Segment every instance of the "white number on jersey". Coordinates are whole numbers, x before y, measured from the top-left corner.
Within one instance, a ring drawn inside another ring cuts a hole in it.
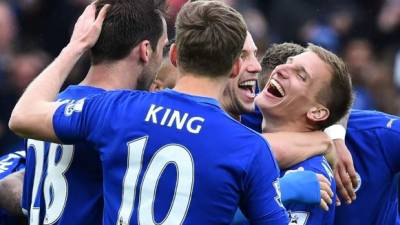
[[[39,220],[40,208],[34,206],[35,200],[42,191],[44,195],[46,206],[46,213],[44,221],[44,224],[52,224],[56,222],[63,212],[68,195],[68,183],[64,175],[72,162],[74,149],[72,145],[61,145],[53,143],[50,144],[47,166],[47,175],[44,179],[43,184],[43,190],[37,190],[43,174],[45,147],[45,142],[29,139],[27,144],[28,148],[33,148],[35,155],[35,170],[30,211],[30,225],[37,225],[41,223]],[[57,159],[57,149],[60,149],[60,155]]]
[[[144,175],[139,194],[138,218],[139,224],[161,224],[165,225],[169,224],[173,225],[180,224],[184,221],[190,202],[192,193],[194,178],[194,163],[190,152],[183,146],[175,144],[171,144],[163,147],[154,154]],[[128,143],[128,164],[123,183],[123,196],[118,218],[117,225],[126,224],[130,224],[131,214],[134,209],[135,193],[139,175],[142,168],[142,161],[148,137],[146,136]],[[167,214],[161,223],[154,222],[154,205],[156,189],[160,178],[164,170],[168,164],[173,164],[177,171],[177,178],[175,191],[173,201]]]

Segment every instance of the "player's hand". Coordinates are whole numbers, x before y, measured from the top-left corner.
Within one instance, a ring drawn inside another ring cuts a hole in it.
[[[332,204],[332,199],[334,195],[334,194],[331,189],[329,180],[324,176],[320,174],[316,174],[320,185],[321,200],[320,204],[321,208],[325,210],[325,211],[329,211],[329,205]]]
[[[332,169],[332,170],[336,170],[335,169],[337,162],[337,156],[335,148],[333,141],[332,141],[329,147],[328,146],[328,150],[324,153],[324,157],[325,157],[329,164]]]
[[[356,195],[354,189],[357,185],[357,178],[353,162],[352,157],[350,153],[343,140],[339,139],[335,139],[334,143],[337,155],[337,161],[335,171],[335,178],[337,186],[338,193],[340,194],[340,198],[349,204],[356,199]],[[339,198],[337,204],[337,206],[341,204]]]
[[[96,19],[96,7],[94,2],[86,7],[84,11],[78,19],[75,25],[70,41],[69,45],[79,49],[80,50],[85,51],[89,49],[94,46],[98,39],[100,35],[103,23],[103,22],[106,17],[107,12],[110,6],[109,4],[104,5],[98,14]]]

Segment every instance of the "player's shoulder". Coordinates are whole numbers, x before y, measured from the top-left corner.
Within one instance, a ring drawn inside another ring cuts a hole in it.
[[[79,99],[99,94],[105,92],[105,90],[100,88],[90,86],[80,85],[70,85],[63,91],[59,93],[57,97],[58,101],[73,100]]]
[[[332,169],[324,156],[320,155],[317,155],[305,160],[304,161],[299,163],[292,167],[291,166],[291,170],[307,170],[322,174],[329,179],[333,178],[333,173]]]
[[[400,132],[400,117],[377,111],[363,110],[351,110],[348,122],[348,130],[353,131],[378,129],[391,130],[395,132]]]

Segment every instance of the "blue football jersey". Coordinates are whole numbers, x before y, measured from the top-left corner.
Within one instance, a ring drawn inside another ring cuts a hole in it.
[[[214,99],[188,95],[169,90],[165,90],[157,93],[148,93],[136,91],[114,91],[91,98],[77,104],[67,104],[60,106],[53,118],[53,123],[57,136],[65,143],[85,141],[96,148],[102,161],[104,185],[104,217],[103,221],[104,225],[127,224],[230,224],[238,205],[249,219],[255,224],[288,224],[288,218],[280,200],[278,180],[279,170],[266,141],[258,134],[242,125],[227,115]]]
[[[334,221],[335,208],[335,204],[333,203],[329,205],[329,211],[325,211],[318,205],[309,205],[302,203],[289,203],[284,205],[288,211],[291,222],[300,225],[332,225]],[[289,168],[287,171],[282,171],[283,174],[291,170],[295,170],[302,169],[307,170],[324,175],[331,183],[331,188],[334,193],[336,192],[336,184],[334,178],[333,173],[328,163],[323,156],[318,155],[310,158]],[[332,199],[336,199],[336,195],[332,198]]]
[[[102,173],[101,164],[98,153],[94,151],[80,150],[89,148],[86,144],[78,143],[74,146],[70,145],[62,145],[35,140],[27,139],[27,164],[25,174],[22,201],[22,207],[30,217],[30,224],[69,224],[101,224],[102,218],[103,203],[102,188]],[[102,92],[105,90],[87,86],[69,86],[65,91],[59,94],[58,101],[71,102],[80,102],[85,98]]]
[[[359,185],[356,189],[357,199],[350,205],[343,204],[337,208],[336,213],[335,224],[340,225],[385,225],[400,224],[397,208],[398,203],[397,194],[397,185],[396,174],[399,174],[400,168],[400,118],[398,117],[374,111],[352,110],[349,118],[346,139],[346,144],[350,151],[352,156],[355,168],[358,174]]]
[[[25,151],[17,151],[2,156],[1,158],[0,156],[0,180],[3,179],[10,174],[16,172],[25,168]],[[8,215],[6,211],[1,209],[0,210],[0,225],[5,225],[18,224],[17,219],[12,216]]]
[[[246,126],[260,133],[262,132],[262,122],[263,118],[261,113],[257,106],[256,105],[254,113],[252,112],[244,114],[241,115],[241,123]]]

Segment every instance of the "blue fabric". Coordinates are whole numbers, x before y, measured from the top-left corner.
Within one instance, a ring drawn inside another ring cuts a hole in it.
[[[104,190],[104,217],[103,221],[105,225],[121,223],[137,224],[139,219],[143,225],[153,221],[160,222],[166,218],[171,219],[170,205],[178,204],[183,208],[174,212],[174,219],[184,215],[183,224],[229,224],[232,220],[238,205],[253,224],[288,224],[288,217],[279,199],[279,186],[277,182],[279,170],[267,143],[262,136],[238,123],[226,114],[214,99],[187,95],[170,90],[166,90],[156,93],[150,93],[135,91],[113,91],[88,99],[78,105],[70,104],[61,106],[56,112],[53,118],[53,123],[57,136],[65,142],[73,143],[77,141],[84,141],[93,145],[100,154],[103,168]],[[193,180],[192,184],[185,186],[176,194],[176,187],[180,182]],[[175,197],[190,198],[189,206],[180,201],[175,202]],[[183,164],[193,169],[193,173],[186,174],[182,168]],[[122,203],[123,190],[135,199],[125,198]],[[140,212],[141,208],[149,206],[152,210]],[[179,157],[190,154],[190,159],[183,160]],[[164,168],[161,173],[150,168]],[[124,186],[125,179],[134,179]],[[127,204],[127,208],[121,209],[121,203]],[[153,186],[149,185],[150,180],[156,182]],[[160,163],[161,158],[166,160],[164,164]],[[180,225],[180,220],[172,223]],[[131,176],[125,176],[128,171]],[[192,189],[186,189],[192,185]],[[163,158],[158,157],[161,153]]]
[[[295,202],[309,204],[314,204],[319,205],[321,199],[319,182],[315,173],[310,171],[297,171],[285,174],[284,176],[280,178],[280,184],[282,196],[282,201],[284,205]]]
[[[281,195],[282,201],[285,205],[290,203],[299,202],[307,204],[315,204],[320,205],[320,189],[319,182],[317,178],[315,173],[310,171],[295,171],[297,172],[288,173],[282,177],[281,177],[279,181],[281,190]],[[248,225],[249,222],[240,210],[236,211],[233,221],[230,225]]]
[[[356,188],[357,199],[350,205],[343,204],[337,208],[335,224],[340,225],[350,224],[355,225],[378,225],[399,224],[398,201],[398,185],[397,176],[400,171],[400,118],[395,116],[375,111],[359,110],[352,110],[349,118],[347,132],[345,142],[352,156],[355,168],[359,178],[359,187]]]
[[[324,211],[319,205],[312,205],[301,203],[289,203],[285,205],[285,206],[289,213],[290,217],[292,223],[312,225],[329,225],[333,224],[334,220],[335,210],[335,200],[329,205],[329,211]],[[288,171],[293,170],[298,170],[300,168],[324,175],[331,183],[331,190],[335,193],[336,191],[336,185],[335,181],[333,177],[333,173],[328,163],[323,156],[315,156],[289,168]],[[282,173],[286,173],[288,176],[287,171],[282,171]],[[336,199],[336,195],[334,195],[332,199]]]

